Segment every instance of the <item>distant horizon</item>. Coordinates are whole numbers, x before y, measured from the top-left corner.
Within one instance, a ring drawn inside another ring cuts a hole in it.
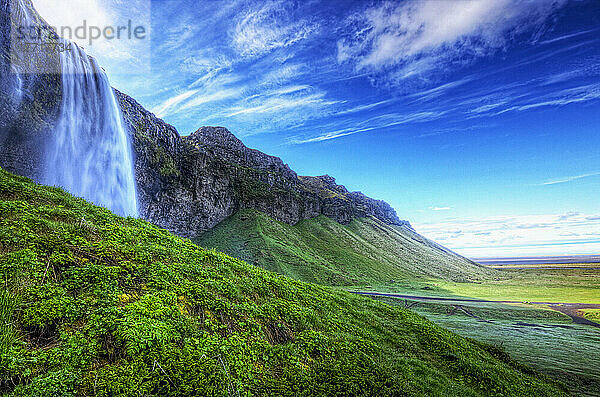
[[[496,259],[500,260],[505,259],[507,260],[512,259],[529,259],[552,258],[566,258],[564,259],[571,258],[594,258],[600,261],[600,255],[596,254],[586,254],[582,255],[563,255],[541,256],[531,256],[501,257],[503,256],[497,257],[471,257],[468,259],[491,260]]]

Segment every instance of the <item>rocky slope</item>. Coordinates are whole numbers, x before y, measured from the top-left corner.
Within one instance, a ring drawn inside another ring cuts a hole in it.
[[[133,99],[122,93],[115,91],[127,125],[133,139],[136,157],[135,168],[141,212],[147,220],[178,234],[189,237],[195,237],[212,228],[240,209],[251,208],[261,211],[275,219],[293,225],[301,220],[325,215],[341,223],[347,223],[358,217],[373,216],[388,224],[409,225],[399,219],[393,209],[385,202],[371,199],[358,192],[348,192],[346,188],[335,183],[335,179],[328,176],[318,177],[300,177],[278,158],[247,147],[228,130],[221,127],[203,127],[186,137],[181,137],[174,128],[154,116]]]
[[[59,70],[59,62],[58,53],[28,53],[26,57],[19,52],[23,48],[11,47],[11,16],[26,18],[30,17],[39,25],[45,24],[35,11],[30,1],[24,1],[22,7],[11,7],[11,0],[0,0],[0,163],[19,173],[40,179],[42,170],[38,166],[38,160],[44,155],[43,150],[57,120],[62,97],[62,84],[60,76],[54,73],[27,73],[37,64],[45,65],[49,69]]]
[[[411,227],[408,222],[400,220],[393,209],[385,202],[371,199],[358,192],[350,192],[329,176],[313,177],[300,177],[278,158],[248,148],[229,131],[220,127],[203,127],[187,137],[181,137],[175,128],[156,117],[127,95],[115,91],[133,145],[140,214],[146,219],[181,236],[195,237],[212,228],[240,209],[252,208],[263,212],[272,218],[293,225],[301,220],[324,215],[345,225],[355,218],[372,216],[387,224]],[[0,21],[0,69],[2,73],[0,80],[0,165],[13,172],[38,180],[43,170],[41,166],[47,141],[51,136],[61,102],[62,83],[59,75],[24,73],[10,62],[10,12],[20,13],[44,28],[45,23],[35,11],[30,0],[23,0],[10,6],[10,0],[0,0],[0,6],[3,12]],[[56,66],[57,58],[52,56],[36,60]]]

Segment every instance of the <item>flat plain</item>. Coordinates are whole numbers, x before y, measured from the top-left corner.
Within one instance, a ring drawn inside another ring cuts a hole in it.
[[[500,276],[483,281],[463,283],[435,280],[425,280],[421,283],[389,284],[360,289],[364,292],[373,291],[409,296],[414,298],[381,296],[375,298],[391,304],[407,307],[444,327],[461,335],[500,347],[506,351],[514,358],[566,384],[575,395],[600,396],[600,264],[586,263],[580,266],[570,263],[516,264],[501,266]]]

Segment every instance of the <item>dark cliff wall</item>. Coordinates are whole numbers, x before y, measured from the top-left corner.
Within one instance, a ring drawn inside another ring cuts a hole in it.
[[[349,192],[329,177],[300,177],[278,158],[248,148],[224,127],[203,127],[188,137],[181,137],[175,128],[154,116],[133,99],[115,90],[115,94],[121,109],[133,145],[140,212],[144,218],[179,235],[194,237],[214,227],[239,209],[252,208],[261,211],[278,220],[291,224],[323,214],[341,223],[346,223],[357,217],[373,216],[389,224],[409,226],[407,222],[400,221],[391,207],[384,202],[371,199],[357,192]],[[55,128],[62,104],[62,82],[59,53],[38,52],[25,56],[11,46],[11,15],[16,16],[16,23],[26,26],[34,24],[47,29],[47,25],[34,9],[31,0],[16,1],[0,0],[0,165],[12,172],[42,181],[45,170],[41,167],[46,146]],[[43,65],[42,72],[36,72],[35,65]]]
[[[25,0],[21,3],[11,0],[0,0],[0,164],[8,170],[39,180],[44,170],[40,169],[38,160],[43,156],[43,149],[57,119],[62,98],[62,79],[58,73],[32,73],[39,69],[50,71],[60,70],[60,62],[58,53],[29,51],[19,42],[11,43],[11,23],[23,26],[46,26],[45,22],[37,15],[30,0]]]
[[[141,213],[145,218],[158,225],[183,236],[194,237],[210,229],[240,209],[251,208],[261,211],[278,220],[291,224],[323,214],[341,223],[346,223],[357,217],[373,216],[387,223],[411,227],[407,222],[399,220],[394,210],[385,202],[371,199],[358,192],[348,192],[345,187],[336,184],[332,177],[300,177],[278,158],[247,147],[228,130],[221,127],[203,127],[189,136],[180,137],[175,128],[158,119],[130,97],[115,90],[127,126],[133,138],[135,153],[135,169]]]

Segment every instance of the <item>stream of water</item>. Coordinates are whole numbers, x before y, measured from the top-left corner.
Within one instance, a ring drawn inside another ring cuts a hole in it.
[[[127,132],[124,127],[121,112],[106,74],[94,58],[89,57],[82,48],[63,39],[58,40],[70,49],[60,52],[60,66],[50,73],[59,73],[62,81],[62,100],[58,122],[44,150],[45,156],[39,160],[43,165],[44,170],[41,182],[48,185],[58,186],[97,205],[103,206],[120,215],[129,216],[138,216],[137,199],[131,148]],[[14,25],[28,28],[45,25],[33,8],[32,0],[12,0],[11,12]],[[40,53],[40,58],[48,63],[53,62]],[[48,73],[44,71],[30,70],[25,73]]]
[[[56,129],[53,141],[48,147],[47,160],[46,183],[63,187],[70,192],[96,204],[106,207],[119,215],[138,216],[131,150],[120,112],[113,92],[106,75],[94,59],[89,57],[81,48],[73,44],[72,51],[65,51],[61,53],[63,96],[60,120]]]

